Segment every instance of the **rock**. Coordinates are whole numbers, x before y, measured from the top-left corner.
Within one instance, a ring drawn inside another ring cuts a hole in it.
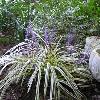
[[[85,52],[90,55],[93,49],[94,50],[96,48],[100,48],[100,37],[96,36],[90,36],[92,37],[87,37],[86,40],[85,48]]]
[[[96,80],[100,82],[100,47],[99,49],[97,48],[96,48],[91,52],[89,60],[89,68],[93,76]]]
[[[96,80],[100,82],[100,37],[96,36],[90,36],[92,37],[87,37],[86,39],[85,50],[85,54],[86,52],[89,56],[90,54],[89,63],[89,68],[93,76]]]

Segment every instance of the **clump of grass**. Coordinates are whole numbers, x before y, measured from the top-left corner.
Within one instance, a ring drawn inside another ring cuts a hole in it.
[[[45,99],[56,100],[60,100],[60,99],[62,95],[70,100],[74,99],[78,100],[82,100],[84,97],[84,100],[86,100],[86,97],[80,92],[76,83],[75,84],[75,80],[79,74],[83,75],[85,77],[84,80],[87,80],[87,76],[89,79],[91,76],[88,70],[83,67],[79,68],[74,63],[66,61],[68,56],[66,53],[66,50],[61,48],[60,42],[61,38],[57,43],[52,43],[51,41],[47,41],[49,40],[49,36],[44,36],[45,38],[48,37],[48,39],[43,39],[39,34],[32,32],[34,31],[30,29],[28,32],[33,34],[31,35],[35,38],[39,37],[40,40],[38,41],[43,41],[45,45],[41,44],[38,43],[37,39],[31,40],[30,39],[27,43],[25,42],[19,45],[19,44],[14,47],[5,54],[1,59],[1,60],[6,56],[8,55],[10,60],[7,61],[2,68],[0,72],[2,75],[3,70],[8,66],[10,66],[10,68],[9,68],[6,76],[1,80],[0,79],[0,84],[1,96],[0,94],[1,100],[2,100],[3,97],[7,89],[10,85],[14,83],[19,83],[17,82],[22,81],[28,76],[30,76],[27,84],[28,88],[27,89],[28,94],[34,82],[35,84],[35,97],[32,97],[36,100],[40,100],[41,88],[41,84],[45,85],[44,86],[42,92],[43,90],[43,98]],[[81,78],[83,77],[79,77],[79,81]],[[47,35],[49,34],[44,34]],[[75,74],[73,73],[76,72]]]

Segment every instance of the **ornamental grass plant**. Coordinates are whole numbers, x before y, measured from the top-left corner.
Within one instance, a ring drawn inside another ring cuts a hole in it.
[[[53,37],[54,33],[50,33],[48,28],[46,28],[43,36],[42,36],[37,33],[33,31],[32,24],[29,23],[26,33],[26,37],[25,41],[20,43],[9,50],[0,58],[0,75],[4,74],[3,78],[0,81],[0,100],[5,100],[6,93],[8,88],[11,87],[12,84],[16,84],[16,85],[20,83],[20,85],[25,84],[27,84],[27,94],[31,92],[32,88],[32,85],[35,85],[34,92],[35,90],[34,96],[31,98],[34,100],[41,100],[41,95],[43,99],[44,100],[62,100],[64,97],[64,100],[86,100],[86,96],[82,93],[80,92],[79,87],[80,85],[84,85],[84,83],[90,80],[91,82],[92,78],[92,77],[87,65],[85,63],[84,67],[83,64],[77,65],[79,64],[75,63],[79,54],[79,52],[68,54],[66,45],[66,41],[65,40],[65,44],[62,45],[61,40],[65,37],[59,36],[61,37],[54,36]],[[28,76],[27,83],[24,83],[24,81]],[[4,71],[6,68],[6,73],[4,73]]]

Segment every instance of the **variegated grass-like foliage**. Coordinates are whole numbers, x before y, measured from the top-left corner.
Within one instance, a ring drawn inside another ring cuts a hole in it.
[[[31,74],[31,77],[29,78],[28,85],[28,91],[26,92],[29,92],[31,88],[33,82],[36,82],[36,93],[35,100],[39,100],[40,92],[41,77],[45,78],[44,79],[44,98],[49,97],[48,99],[53,100],[59,100],[63,90],[65,96],[66,93],[66,96],[74,98],[77,100],[81,100],[81,99],[83,96],[78,89],[78,88],[74,81],[75,79],[71,74],[72,71],[70,70],[75,70],[77,71],[79,75],[80,71],[81,73],[85,75],[82,76],[86,77],[90,77],[89,74],[84,74],[85,71],[86,73],[90,73],[86,70],[81,68],[78,68],[79,70],[74,66],[70,63],[67,66],[67,62],[61,59],[65,59],[66,58],[62,58],[62,54],[63,53],[59,52],[59,49],[51,50],[47,50],[43,48],[41,48],[35,53],[34,53],[28,57],[29,56],[25,56],[13,58],[13,61],[11,61],[4,66],[1,71],[1,73],[6,66],[10,65],[10,67],[8,71],[8,73],[5,77],[5,78],[0,81],[0,90],[2,90],[1,93],[1,98],[2,98],[7,89],[12,83],[16,82],[16,83],[21,79],[23,80],[26,76]],[[47,91],[49,91],[50,95],[48,97],[47,95]],[[70,91],[66,88],[68,87],[73,91]],[[50,91],[46,88],[50,87]],[[83,71],[83,73],[81,72],[82,71]],[[86,75],[88,76],[85,76]]]
[[[38,44],[38,48],[36,47],[32,48],[33,46],[32,47],[33,42],[27,41],[27,43],[23,42],[20,47],[18,45],[13,48],[2,57],[1,58],[1,67],[0,74],[2,74],[4,69],[8,66],[10,66],[8,69],[6,74],[5,77],[0,80],[0,89],[1,91],[0,100],[3,100],[3,96],[4,96],[7,89],[10,85],[14,83],[18,83],[20,81],[24,82],[22,81],[28,76],[30,76],[29,80],[27,84],[28,88],[27,87],[27,92],[29,92],[32,86],[32,82],[36,84],[35,88],[36,86],[35,92],[36,90],[35,99],[36,100],[40,100],[40,97],[41,91],[44,92],[43,95],[44,100],[60,100],[62,96],[63,97],[68,100],[73,100],[71,99],[80,100],[86,100],[86,97],[80,92],[76,83],[75,82],[76,80],[80,82],[81,80],[81,84],[85,82],[89,79],[91,79],[91,75],[87,67],[81,66],[77,66],[74,62],[74,58],[76,57],[70,56],[68,58],[68,56],[65,49],[61,48],[61,45],[59,45],[59,42],[51,45],[47,44],[44,46]],[[20,52],[16,51],[15,47],[16,48],[20,48]],[[44,86],[43,90],[40,89],[42,89],[40,86],[42,83]],[[14,49],[17,53],[12,53]],[[24,54],[21,50],[23,50],[24,47]],[[73,60],[70,63],[69,59]],[[28,53],[25,53],[25,51],[28,51]],[[9,53],[10,51],[10,55]]]

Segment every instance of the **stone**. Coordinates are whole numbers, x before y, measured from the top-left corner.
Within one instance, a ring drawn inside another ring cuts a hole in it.
[[[96,80],[100,82],[100,47],[99,49],[97,48],[96,48],[91,52],[89,60],[89,68],[93,76]]]
[[[85,53],[89,54],[90,55],[93,49],[94,50],[96,48],[100,48],[100,37],[96,36],[90,36],[92,37],[87,37],[86,40],[85,49]]]
[[[93,76],[96,80],[100,82],[100,37],[96,36],[90,36],[92,37],[87,37],[86,40],[85,49],[85,53],[86,53],[90,56],[89,59],[89,68]]]

